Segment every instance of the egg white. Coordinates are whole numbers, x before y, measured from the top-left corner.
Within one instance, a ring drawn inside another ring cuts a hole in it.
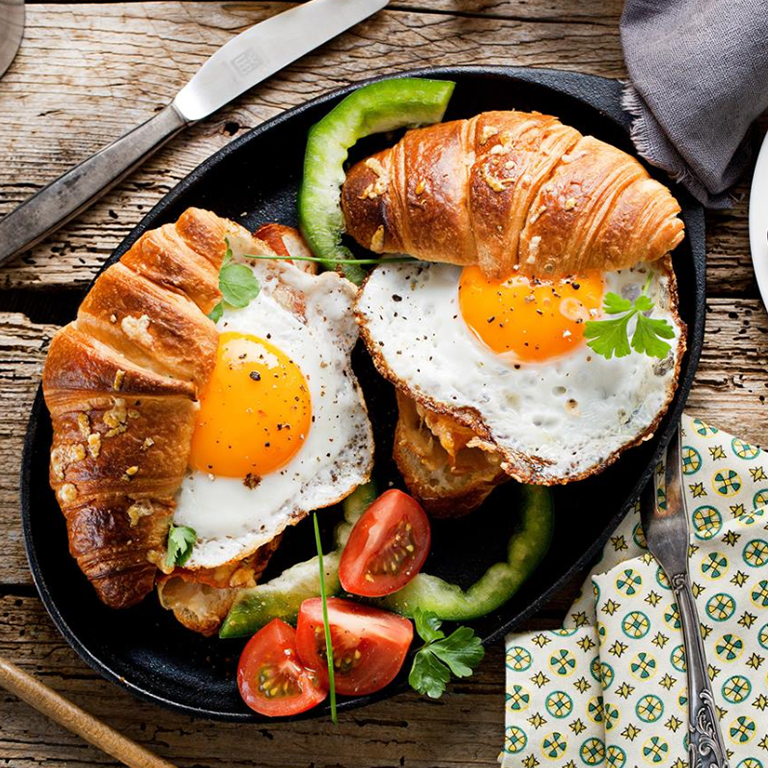
[[[328,272],[314,277],[285,262],[247,260],[237,256],[238,251],[248,252],[248,244],[232,243],[236,261],[249,265],[262,286],[259,296],[243,309],[226,308],[217,325],[219,332],[236,331],[264,338],[284,352],[302,371],[310,392],[313,421],[302,447],[283,468],[263,476],[255,489],[246,486],[241,478],[214,476],[189,468],[178,494],[174,522],[195,529],[198,539],[186,568],[215,567],[250,554],[312,511],[340,501],[369,478],[373,457],[373,436],[363,397],[350,365],[350,354],[359,334],[351,311],[356,287],[337,274]],[[297,299],[295,309],[291,304],[291,297]]]
[[[639,295],[649,268],[654,271],[648,292],[656,304],[652,317],[666,319],[675,328],[669,355],[663,360],[634,352],[623,358],[604,359],[584,344],[559,358],[537,363],[515,363],[489,349],[462,320],[458,298],[459,267],[443,264],[383,264],[373,271],[359,295],[355,310],[367,345],[380,371],[415,399],[470,426],[504,455],[504,470],[521,481],[545,484],[561,483],[584,477],[608,465],[625,447],[648,437],[671,401],[685,344],[685,327],[677,313],[674,275],[667,260],[650,267],[644,265],[603,275],[607,290],[632,299]]]

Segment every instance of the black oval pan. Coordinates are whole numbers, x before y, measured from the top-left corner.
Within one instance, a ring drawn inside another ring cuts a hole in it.
[[[64,521],[48,483],[48,459],[52,428],[39,391],[29,421],[22,471],[22,523],[31,570],[43,602],[60,631],[85,661],[107,678],[144,699],[199,717],[238,721],[260,720],[241,703],[235,684],[235,667],[243,642],[201,638],[184,629],[149,596],[139,607],[117,612],[103,607],[68,553]],[[543,605],[556,590],[585,569],[627,511],[658,460],[688,395],[701,347],[704,323],[705,256],[703,210],[681,188],[672,187],[682,206],[688,236],[674,254],[682,317],[688,325],[688,346],[674,403],[653,439],[625,453],[619,462],[597,477],[556,489],[557,525],[553,545],[544,563],[518,594],[501,609],[473,623],[485,643],[496,641]],[[295,224],[295,200],[307,130],[351,89],[346,88],[292,109],[235,140],[198,167],[149,212],[106,263],[115,262],[144,231],[176,219],[189,205],[203,207],[253,228],[270,220]],[[446,118],[468,117],[488,109],[536,110],[557,115],[562,121],[634,154],[628,135],[629,119],[620,106],[620,84],[613,80],[551,70],[465,67],[429,69],[406,73],[455,80],[457,86]],[[435,524],[434,548],[426,568],[467,584],[503,555],[503,546],[514,524],[515,489],[511,484],[493,493],[482,509],[465,520]],[[355,360],[372,410],[378,439],[377,460],[381,473],[399,481],[388,459],[392,424],[392,391],[374,375],[364,353],[358,352]],[[306,526],[299,525],[287,538],[272,568],[312,554],[312,543]],[[395,693],[406,685],[405,674],[379,695],[344,700],[339,707],[343,711]],[[384,146],[385,137],[373,137],[354,149],[358,157]],[[334,512],[324,513],[326,534],[332,526]],[[326,705],[304,716],[328,716]]]

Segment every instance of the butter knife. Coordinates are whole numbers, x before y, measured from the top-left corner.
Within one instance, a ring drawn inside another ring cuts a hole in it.
[[[711,687],[699,619],[689,577],[688,563],[689,555],[689,523],[681,471],[681,437],[679,428],[669,446],[664,474],[665,496],[663,503],[657,503],[656,489],[653,477],[647,485],[641,501],[641,517],[648,548],[658,561],[669,581],[677,602],[683,633],[687,667],[689,730],[689,768],[728,768],[728,761]]]
[[[229,41],[211,56],[169,104],[153,117],[102,149],[39,191],[0,221],[0,264],[35,245],[88,207],[184,128],[206,117],[284,67],[384,7],[389,0],[309,0],[302,4],[260,22]]]

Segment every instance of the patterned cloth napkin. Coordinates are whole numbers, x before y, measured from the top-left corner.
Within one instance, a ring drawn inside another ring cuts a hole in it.
[[[666,577],[645,547],[638,507],[618,527],[568,615],[563,630],[508,635],[506,651],[507,676],[504,749],[499,759],[504,768],[535,768],[540,765],[567,768],[604,765],[608,768],[686,768],[688,716],[685,656],[679,614]],[[683,420],[683,468],[691,525],[691,574],[714,692],[732,768],[763,768],[768,766],[768,504],[768,453],[687,415]]]

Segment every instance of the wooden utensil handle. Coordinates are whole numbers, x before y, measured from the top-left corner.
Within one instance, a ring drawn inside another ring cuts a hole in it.
[[[172,764],[160,758],[119,733],[72,703],[14,664],[0,656],[0,685],[39,711],[131,768],[175,768]]]

